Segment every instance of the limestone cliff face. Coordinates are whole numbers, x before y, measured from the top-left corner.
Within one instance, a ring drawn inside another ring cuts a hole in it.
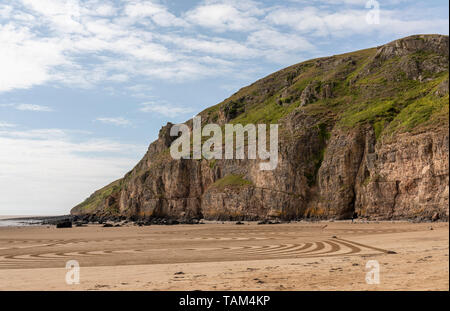
[[[286,68],[242,89],[223,102],[200,113],[205,123],[279,123],[279,163],[274,171],[260,171],[258,160],[172,160],[168,148],[175,138],[169,135],[171,123],[161,129],[158,140],[151,144],[144,158],[123,178],[99,190],[70,212],[75,215],[94,214],[98,216],[169,217],[180,219],[200,218],[229,220],[277,218],[286,219],[309,218],[348,218],[355,214],[372,219],[448,219],[449,178],[448,89],[448,36],[425,35],[404,38],[380,47],[347,54],[313,60]],[[185,123],[192,127],[192,119]]]
[[[360,216],[375,219],[401,219],[412,218],[431,219],[434,215],[438,215],[442,218],[448,219],[448,180],[449,135],[446,128],[441,131],[412,134],[406,133],[397,135],[393,141],[376,144],[374,130],[370,126],[353,131],[343,136],[340,132],[331,140],[328,151],[319,172],[319,190],[320,198],[317,202],[313,202],[327,214],[339,217],[350,217],[354,211]]]

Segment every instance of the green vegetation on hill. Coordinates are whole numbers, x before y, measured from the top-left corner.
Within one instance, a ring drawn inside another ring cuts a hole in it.
[[[83,202],[74,208],[80,209],[84,212],[92,213],[96,211],[99,207],[103,207],[105,204],[105,200],[113,194],[119,192],[121,188],[122,183],[122,179],[117,180],[101,189],[100,189],[95,192],[88,198]],[[115,214],[119,212],[115,207],[109,207],[109,210],[106,211],[112,213],[110,214]]]
[[[309,115],[333,115],[332,123],[342,128],[350,128],[367,123],[373,125],[377,138],[413,130],[422,126],[430,125],[431,121],[448,122],[448,95],[440,96],[435,95],[437,86],[448,79],[448,57],[435,52],[419,50],[402,56],[395,55],[384,60],[377,59],[377,49],[367,49],[361,51],[325,58],[312,60],[292,66],[273,74],[242,89],[223,102],[202,112],[210,121],[217,121],[219,112],[223,110],[228,122],[236,124],[261,123],[279,123],[287,116],[296,111],[302,111]],[[304,94],[306,89],[311,93],[309,97]]]
[[[248,185],[252,185],[252,182],[245,179],[243,175],[241,175],[229,174],[222,178],[217,180],[212,186],[213,187],[221,189],[227,187],[239,187]]]

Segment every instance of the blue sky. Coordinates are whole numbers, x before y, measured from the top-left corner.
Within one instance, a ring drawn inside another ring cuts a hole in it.
[[[225,99],[240,88],[281,68],[312,58],[331,55],[380,45],[404,36],[421,33],[449,34],[448,1],[379,1],[379,24],[368,23],[366,18],[374,1],[359,0],[305,1],[263,1],[241,0],[164,1],[30,0],[0,1],[0,214],[63,214],[100,187],[120,177],[134,166],[166,122],[182,122],[204,109]]]

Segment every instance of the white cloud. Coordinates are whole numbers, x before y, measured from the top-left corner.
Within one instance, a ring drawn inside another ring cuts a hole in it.
[[[9,194],[0,196],[0,214],[34,214],[38,213],[53,214],[66,214],[73,207],[97,189],[124,175],[127,171],[131,169],[138,159],[146,150],[145,146],[125,144],[107,140],[86,140],[75,142],[71,139],[71,135],[69,131],[55,129],[30,131],[0,132],[0,187],[4,193]],[[45,133],[50,133],[46,138]]]
[[[311,5],[312,2],[317,2],[315,3],[330,5],[330,4],[335,5],[354,5],[365,6],[365,4],[370,0],[329,0],[323,1],[325,0],[289,0],[290,2],[301,3]],[[384,0],[383,2],[385,3],[388,1]]]
[[[288,63],[306,58],[316,52],[315,46],[325,46],[327,41],[361,35],[403,36],[415,33],[448,33],[448,18],[434,18],[437,8],[425,12],[402,0],[394,0],[382,3],[380,25],[367,25],[365,4],[358,0],[308,1],[300,0],[270,4],[248,0],[205,0],[196,6],[183,12],[175,14],[161,1],[139,1],[19,0],[0,7],[0,92],[30,88],[38,85],[47,84],[87,88],[103,83],[121,83],[135,79],[146,82],[155,79],[176,82],[211,77],[228,76],[239,78],[247,60],[257,63]],[[393,10],[389,5],[404,2],[404,10]],[[219,65],[212,68],[212,62]]]
[[[17,0],[0,3],[0,93],[20,89],[26,89],[46,84],[58,87],[87,88],[102,84],[101,90],[131,93],[145,101],[153,99],[159,85],[151,80],[158,79],[170,82],[190,81],[194,79],[228,77],[220,87],[227,90],[236,90],[242,85],[240,81],[250,82],[266,63],[295,63],[317,52],[316,48],[340,46],[360,35],[366,38],[398,37],[415,33],[448,33],[448,17],[438,13],[439,7],[426,10],[406,0],[381,1],[381,23],[377,25],[366,24],[365,0],[294,0],[279,2],[240,0],[204,0],[194,7],[175,14],[165,5],[168,1],[101,0]],[[5,213],[10,206],[26,210],[32,201],[36,209],[65,212],[93,191],[125,173],[139,159],[136,155],[145,151],[147,146],[137,146],[105,140],[83,138],[74,142],[73,136],[82,134],[60,129],[42,129],[22,130],[14,124],[1,121],[0,126],[0,187],[8,196],[0,196],[0,214]],[[172,118],[193,113],[192,108],[148,101],[140,106],[140,111]],[[33,104],[0,104],[0,106],[27,111],[52,111],[51,107]],[[96,121],[119,126],[128,126],[132,122],[122,117],[101,117]],[[402,2],[401,9],[388,6]]]
[[[188,80],[197,79],[214,76],[216,77],[230,72],[231,68],[223,63],[217,62],[214,64],[217,66],[211,66],[211,61],[215,58],[206,58],[197,56],[193,61],[186,59],[174,62],[169,65],[164,65],[150,66],[142,63],[140,67],[136,67],[134,72],[149,77],[154,77],[168,81],[172,83],[181,82]]]
[[[199,6],[192,10],[186,13],[186,19],[191,23],[217,31],[221,32],[228,31],[247,31],[258,28],[259,20],[252,13],[246,10],[241,10],[237,7],[227,3],[215,3],[211,4],[207,4]]]
[[[273,48],[286,51],[307,51],[312,50],[316,47],[306,39],[298,35],[294,34],[284,33],[270,29],[264,29],[251,33],[248,38],[248,41],[251,45],[256,47]]]
[[[37,1],[33,0],[21,0],[24,6],[36,12],[41,18],[39,19],[40,23],[47,23],[52,29],[54,31],[61,33],[80,33],[84,31],[83,26],[80,22],[81,12],[82,8],[77,0],[41,0]]]
[[[129,50],[130,56],[134,57],[140,60],[148,60],[158,62],[173,62],[176,58],[166,47],[160,44],[150,43],[146,43],[144,44],[140,44],[136,46],[133,50]],[[127,42],[119,42],[119,46],[122,44]]]
[[[158,103],[146,102],[148,103],[143,103],[141,109],[140,107],[140,111],[150,113],[156,113],[162,115],[166,117],[176,117],[181,115],[185,115],[193,112],[194,111],[190,108],[186,107],[178,107],[167,104],[156,104]]]
[[[226,39],[218,37],[202,37],[198,38],[175,36],[171,35],[169,36],[160,36],[164,41],[173,43],[182,48],[189,51],[194,51],[201,52],[206,54],[221,55],[233,58],[245,58],[258,57],[259,51],[245,45],[234,40]]]
[[[288,65],[289,64],[296,63],[302,60],[301,56],[317,51],[315,46],[303,37],[296,34],[284,33],[269,28],[253,32],[249,35],[247,40],[249,45],[261,51],[259,53],[263,55],[266,59],[270,61]]]
[[[36,139],[47,139],[66,138],[67,136],[67,132],[61,129],[34,129],[32,130],[21,131],[19,130],[10,131],[12,130],[4,131],[0,131],[0,136],[15,138]]]
[[[13,7],[9,5],[1,4],[0,5],[0,17],[3,18],[7,18],[11,16],[11,12],[13,11]]]
[[[124,82],[126,78],[123,72],[115,73],[112,77],[108,71],[108,59],[103,63],[102,54],[106,53],[113,57],[113,62],[119,58],[126,60],[126,68],[156,66],[161,62],[171,62],[178,58],[164,46],[152,41],[151,33],[143,29],[136,29],[130,21],[115,20],[113,15],[106,19],[98,17],[98,14],[116,14],[117,9],[107,5],[91,6],[92,2],[82,3],[68,0],[64,1],[44,0],[39,2],[27,0],[21,1],[37,18],[36,22],[32,23],[15,20],[10,20],[5,24],[0,23],[0,66],[3,70],[0,74],[0,92],[12,90],[18,88],[27,88],[53,81],[77,87],[88,87],[106,80],[117,82]],[[2,15],[9,14],[25,14],[17,3],[15,7],[2,8]],[[81,55],[91,57],[94,62],[84,63],[79,61]],[[45,26],[49,27],[50,31],[41,31]]]
[[[19,104],[15,106],[15,109],[23,111],[33,111],[44,112],[48,112],[53,111],[50,107],[41,105],[31,104]]]
[[[45,112],[49,112],[53,111],[53,109],[47,106],[34,104],[23,104],[13,103],[9,103],[7,104],[0,104],[0,107],[10,107],[16,109],[16,110],[25,111]]]
[[[51,79],[50,70],[56,66],[66,63],[66,60],[63,55],[61,46],[53,40],[45,39],[39,39],[26,28],[9,25],[4,26],[0,24],[0,68],[2,68],[0,75],[0,92],[7,91],[17,88],[27,88],[44,83]]]
[[[4,122],[0,121],[0,128],[8,128],[15,127],[16,125],[12,123]]]
[[[448,19],[428,19],[414,10],[395,10],[381,9],[380,14],[380,24],[367,24],[366,17],[369,11],[363,7],[355,8],[345,8],[336,11],[328,8],[308,7],[300,9],[281,8],[274,10],[265,17],[268,22],[276,26],[288,26],[300,34],[321,37],[327,36],[342,37],[349,37],[356,35],[375,33],[388,35],[395,34],[399,36],[417,33],[428,33],[439,32],[444,33],[448,32]],[[408,18],[403,18],[408,15],[409,14]]]
[[[145,1],[141,3],[136,3],[128,4],[125,8],[125,12],[129,17],[134,18],[149,18],[156,24],[163,27],[176,26],[188,26],[187,22],[182,19],[177,17],[171,13],[166,8],[161,5],[149,1]]]
[[[107,78],[107,80],[117,82],[125,82],[129,80],[129,76],[126,74],[113,74]]]
[[[110,124],[118,126],[126,126],[131,125],[131,122],[128,120],[122,117],[115,117],[117,118],[109,117],[100,117],[95,120],[106,124]]]

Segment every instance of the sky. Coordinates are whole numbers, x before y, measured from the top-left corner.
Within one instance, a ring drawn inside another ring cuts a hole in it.
[[[177,123],[185,121],[204,109],[220,102],[241,88],[275,71],[307,59],[337,54],[377,46],[408,35],[428,33],[449,34],[448,1],[364,0],[292,0],[288,1],[224,0],[133,1],[129,0],[0,0],[0,215],[52,215],[65,214],[97,189],[121,177],[134,166],[157,136],[160,128],[168,122]]]

